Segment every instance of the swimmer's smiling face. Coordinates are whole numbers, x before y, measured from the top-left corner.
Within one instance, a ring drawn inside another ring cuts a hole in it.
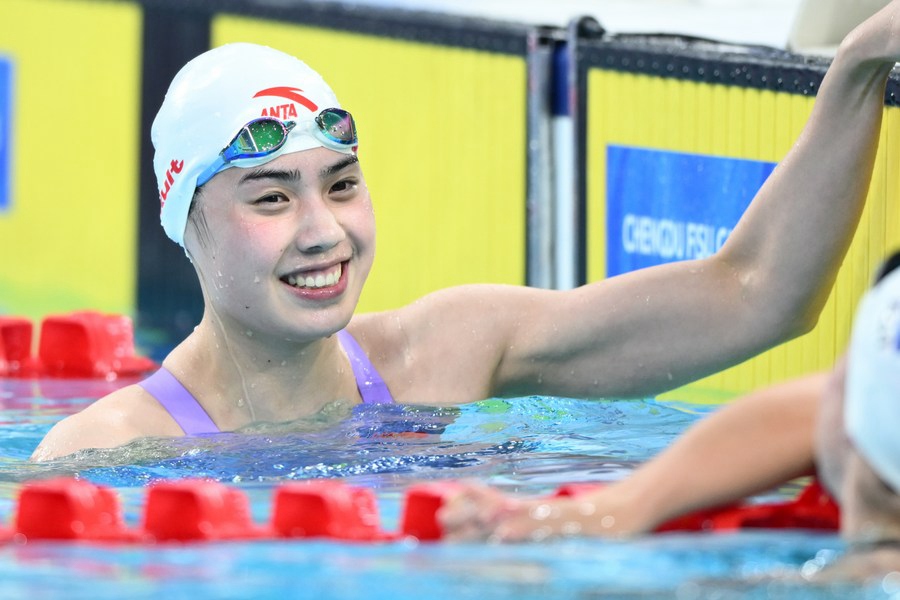
[[[320,148],[283,155],[259,167],[225,169],[204,185],[196,200],[185,234],[185,244],[200,277],[206,299],[225,326],[234,325],[254,333],[269,334],[294,341],[310,340],[327,335],[345,326],[354,311],[374,257],[375,233],[373,209],[357,157]]]

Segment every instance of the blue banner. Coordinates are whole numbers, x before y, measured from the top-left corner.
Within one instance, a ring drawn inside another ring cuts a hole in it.
[[[774,168],[776,163],[610,145],[607,150],[607,277],[654,265],[709,256],[720,248],[757,192]]]
[[[12,64],[7,58],[0,56],[0,213],[8,211],[10,202],[10,160],[12,138],[11,134],[12,126]]]

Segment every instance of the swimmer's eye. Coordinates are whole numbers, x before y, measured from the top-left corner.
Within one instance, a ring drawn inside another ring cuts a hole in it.
[[[344,195],[355,193],[358,186],[358,180],[351,178],[343,179],[337,182],[332,186],[330,191],[335,194]]]
[[[287,201],[284,195],[278,194],[270,194],[265,196],[261,197],[254,201],[254,204],[259,205],[269,205]]]

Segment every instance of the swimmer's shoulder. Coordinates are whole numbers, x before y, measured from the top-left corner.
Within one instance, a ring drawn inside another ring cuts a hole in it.
[[[404,306],[392,310],[375,313],[357,314],[348,328],[352,333],[357,329],[374,336],[392,341],[391,334],[400,335],[400,329],[423,338],[429,336],[444,337],[448,330],[455,330],[460,323],[478,323],[484,327],[499,326],[513,320],[518,312],[533,305],[537,300],[544,299],[551,291],[538,288],[504,284],[467,284],[444,288],[425,295]]]
[[[155,398],[137,384],[127,386],[99,399],[81,411],[65,418],[52,427],[32,455],[31,460],[42,461],[69,455],[80,450],[91,448],[111,448],[120,446],[139,438],[153,436],[183,436],[182,430]]]
[[[395,399],[400,403],[458,404],[480,400],[490,394],[493,377],[518,317],[522,299],[530,297],[528,290],[513,285],[475,284],[448,288],[431,293],[404,307],[384,312],[359,314],[354,317],[347,329],[357,340],[387,383]]]
[[[391,319],[400,325],[411,342],[420,344],[426,348],[432,348],[435,344],[444,345],[449,341],[463,347],[475,342],[481,346],[504,343],[509,334],[518,330],[528,315],[543,307],[552,294],[558,294],[558,291],[509,284],[467,284],[447,288],[430,293],[407,305],[389,313]]]
[[[438,338],[448,311],[455,305],[464,303],[466,295],[462,288],[458,287],[435,291],[407,305],[391,310],[368,313],[359,313],[354,316],[347,328],[379,370],[386,363],[405,356],[405,363],[413,356],[417,347],[428,343],[430,333]]]

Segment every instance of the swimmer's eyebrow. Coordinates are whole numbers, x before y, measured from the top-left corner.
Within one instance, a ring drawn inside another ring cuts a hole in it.
[[[302,176],[300,171],[295,169],[287,170],[278,169],[263,167],[259,167],[248,172],[242,176],[238,183],[240,185],[251,181],[267,179],[271,179],[289,183],[295,183],[302,180]],[[324,168],[320,172],[320,178],[325,179],[349,166],[359,162],[357,156],[350,156]]]
[[[276,169],[261,167],[250,171],[242,176],[238,183],[239,185],[256,180],[268,179],[272,179],[290,183],[299,182],[302,178],[300,171],[295,169],[287,170]]]
[[[349,166],[358,163],[358,157],[354,155],[348,156],[344,159],[324,168],[320,172],[320,178],[325,179],[331,176]]]

